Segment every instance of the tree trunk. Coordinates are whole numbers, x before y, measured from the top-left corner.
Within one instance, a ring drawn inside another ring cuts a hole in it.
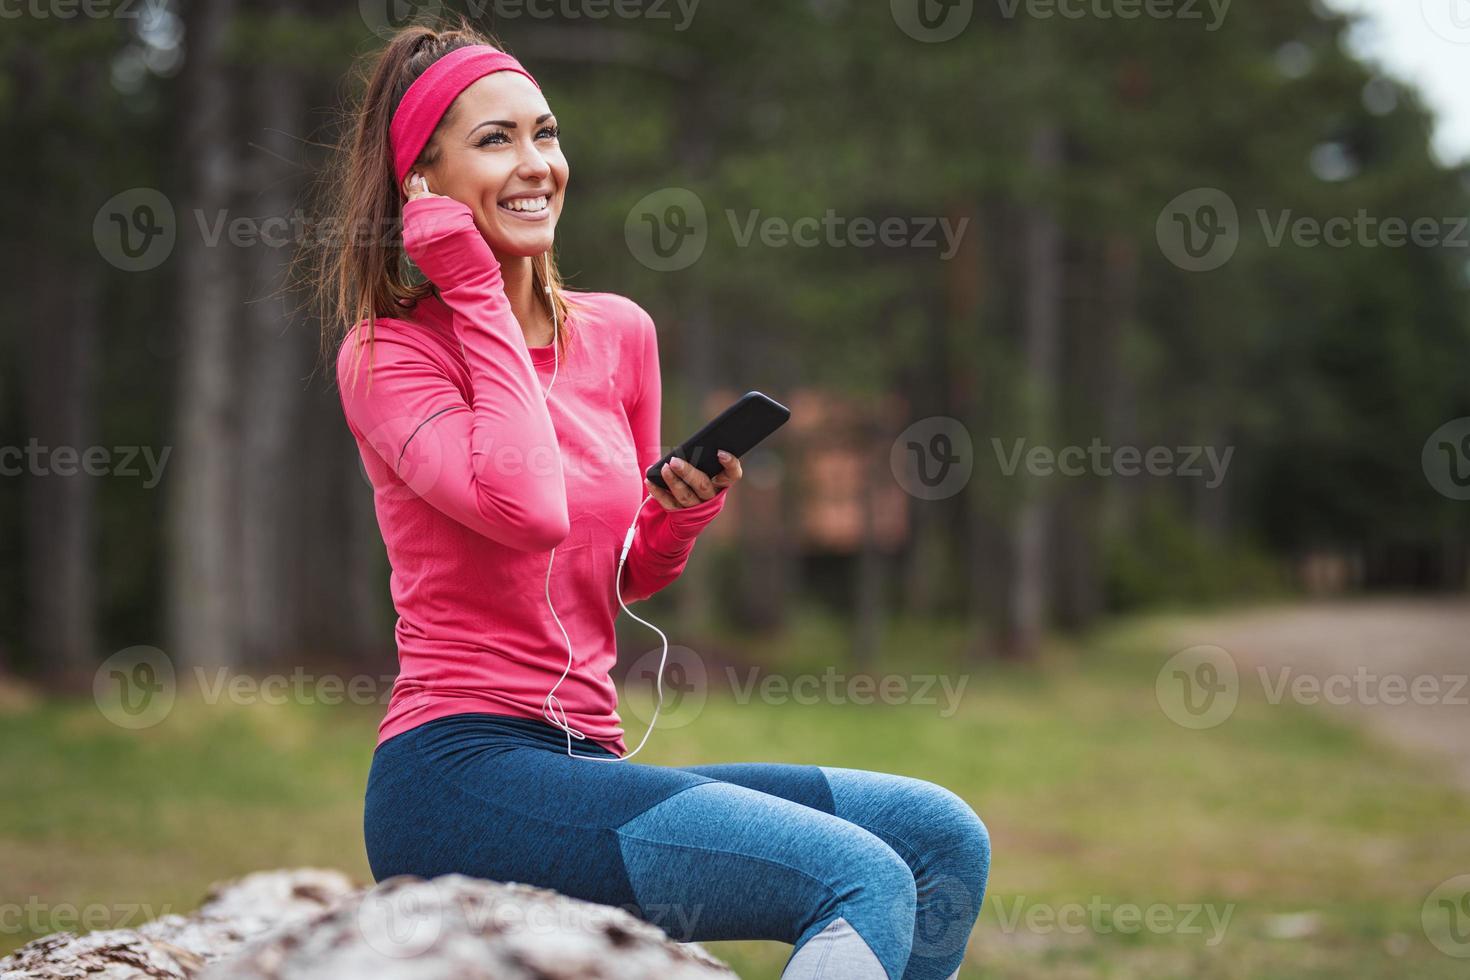
[[[1057,221],[1045,205],[1034,202],[1028,208],[1025,239],[1026,266],[1023,351],[1026,381],[1023,431],[1033,443],[1044,444],[1054,435],[1055,401],[1063,284],[1061,252],[1062,236]],[[1051,575],[1049,565],[1052,513],[1042,487],[1022,469],[1016,473],[1023,486],[1023,498],[1013,526],[1015,573],[1010,593],[1008,624],[1003,652],[1009,657],[1024,658],[1035,653],[1049,614]],[[1043,119],[1033,131],[1029,155],[1034,171],[1042,177],[1042,187],[1051,187],[1061,164],[1061,132],[1056,125]]]
[[[27,592],[29,596],[27,631],[31,655],[52,687],[63,690],[88,689],[97,664],[96,631],[95,519],[97,478],[79,468],[95,434],[92,409],[101,282],[95,263],[77,262],[47,246],[37,252],[37,267],[28,278],[45,309],[27,351],[27,429],[44,452],[36,457],[41,469],[26,475]]]
[[[223,54],[235,10],[235,0],[196,0],[187,13],[188,54],[182,88],[185,93],[180,144],[188,183],[187,206],[179,211],[181,349],[177,423],[176,479],[169,505],[169,651],[177,663],[213,667],[240,663],[238,545],[239,514],[235,501],[238,449],[231,413],[235,400],[237,366],[231,358],[238,304],[235,254],[221,241],[209,247],[198,237],[195,209],[210,219],[231,206],[235,186],[234,87]]]
[[[857,670],[869,670],[875,663],[882,645],[883,632],[887,621],[885,580],[886,576],[886,559],[879,545],[876,515],[878,488],[885,479],[891,479],[886,445],[881,452],[873,447],[882,446],[875,420],[866,420],[856,428],[859,438],[856,451],[863,468],[860,496],[862,527],[857,563],[854,602],[853,664]]]
[[[253,665],[268,665],[300,645],[301,635],[293,600],[303,595],[308,583],[297,580],[301,563],[292,558],[300,549],[321,548],[320,525],[303,520],[301,484],[322,478],[320,457],[302,453],[301,426],[305,407],[304,380],[310,369],[313,350],[304,325],[291,311],[296,304],[284,293],[286,266],[297,243],[279,246],[264,241],[253,250],[253,280],[244,305],[247,358],[246,383],[241,391],[240,552],[240,613],[245,659]],[[269,57],[251,73],[252,104],[256,107],[250,184],[259,191],[250,197],[259,217],[289,217],[299,192],[299,141],[291,137],[302,126],[304,82],[290,64]],[[290,13],[293,3],[281,0],[274,13]]]
[[[96,504],[98,476],[86,472],[86,452],[95,442],[94,402],[102,279],[96,252],[75,256],[70,236],[40,235],[37,248],[26,254],[32,265],[26,281],[39,306],[26,350],[25,392],[26,430],[41,448],[38,472],[28,472],[25,479],[26,589],[29,597],[26,633],[31,656],[51,687],[67,690],[89,689],[99,659],[97,647]],[[69,227],[85,227],[105,196],[92,168],[82,167],[77,174],[78,185],[68,199],[54,203],[55,212],[70,215]],[[101,83],[100,67],[87,63],[78,69],[77,98],[95,100]],[[61,132],[47,133],[50,150],[41,147],[40,159],[65,158]]]

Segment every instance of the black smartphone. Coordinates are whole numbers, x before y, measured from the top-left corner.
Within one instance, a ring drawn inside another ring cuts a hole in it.
[[[661,474],[662,466],[675,457],[685,460],[712,478],[724,470],[717,454],[720,449],[740,458],[786,422],[791,415],[788,408],[758,391],[749,391],[690,437],[650,467],[644,475],[656,486],[668,490]]]

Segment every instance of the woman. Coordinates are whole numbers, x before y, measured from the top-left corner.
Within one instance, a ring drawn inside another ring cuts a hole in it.
[[[714,479],[692,468],[664,467],[665,490],[642,478],[660,453],[661,384],[655,325],[637,304],[617,294],[563,290],[551,253],[570,175],[553,114],[539,86],[520,64],[469,28],[442,33],[416,26],[398,32],[372,66],[336,187],[342,228],[392,227],[401,213],[402,249],[428,281],[413,283],[399,266],[400,244],[392,235],[338,249],[324,275],[336,326],[328,335],[346,418],[366,468],[390,565],[400,671],[378,737],[366,793],[363,833],[374,878],[451,873],[533,884],[652,917],[678,941],[773,939],[794,945],[784,978],[928,980],[955,976],[983,898],[989,862],[988,832],[966,802],[934,783],[883,773],[811,765],[737,764],[667,767],[628,762],[612,679],[616,604],[650,597],[680,576],[701,529],[717,516],[743,471],[732,457]]]

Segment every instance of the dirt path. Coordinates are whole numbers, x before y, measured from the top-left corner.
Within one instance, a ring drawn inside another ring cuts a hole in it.
[[[1315,705],[1319,710],[1345,713],[1381,736],[1412,751],[1441,759],[1450,778],[1470,791],[1470,600],[1384,599],[1309,603],[1191,619],[1182,635],[1186,644],[1214,644],[1229,651],[1239,666],[1242,689]]]

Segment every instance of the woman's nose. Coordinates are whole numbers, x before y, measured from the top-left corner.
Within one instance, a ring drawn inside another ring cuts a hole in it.
[[[530,179],[537,179],[544,178],[549,172],[551,168],[549,163],[540,149],[534,146],[529,146],[522,150],[518,164],[520,176]]]

